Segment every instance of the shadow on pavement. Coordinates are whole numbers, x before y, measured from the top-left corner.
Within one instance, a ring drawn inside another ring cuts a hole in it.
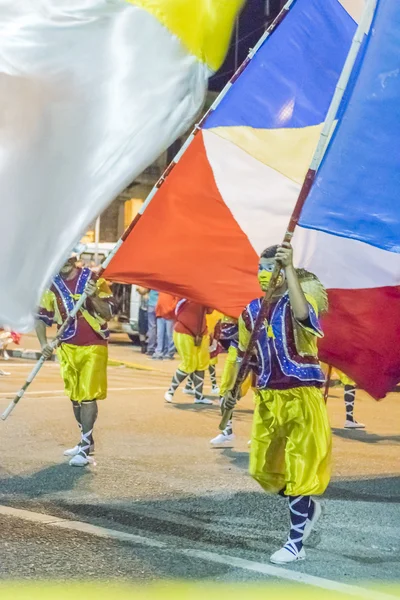
[[[336,428],[331,428],[334,435],[343,439],[353,440],[359,442],[370,444],[377,444],[382,443],[392,445],[400,445],[400,435],[384,435],[382,436],[377,434],[371,433],[365,430],[351,430]]]
[[[32,474],[24,476],[16,475],[9,477],[0,478],[0,498],[5,495],[10,494],[27,498],[36,498],[50,493],[66,491],[74,489],[76,483],[84,476],[91,478],[94,475],[88,470],[80,468],[72,468],[67,463],[50,466]]]
[[[383,502],[390,503],[400,503],[400,475],[394,475],[385,477],[348,479],[332,479],[325,496],[328,499],[348,501]]]

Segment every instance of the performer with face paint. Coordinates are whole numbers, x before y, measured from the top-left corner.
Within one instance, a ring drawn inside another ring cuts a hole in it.
[[[77,261],[79,254],[75,251],[62,267],[59,273],[54,279],[50,287],[43,295],[37,315],[36,331],[44,357],[49,358],[53,352],[53,348],[48,344],[46,328],[56,323],[59,328],[74,307],[76,301],[85,292],[88,297],[84,306],[64,333],[57,351],[66,394],[71,399],[73,411],[81,433],[81,439],[78,445],[65,451],[64,455],[70,458],[69,466],[84,467],[92,461],[89,455],[94,452],[93,430],[98,414],[97,401],[107,398],[107,372],[109,331],[107,324],[114,312],[114,306],[111,290],[104,279],[94,280],[92,271],[87,268],[79,268]]]
[[[255,409],[253,422],[250,457],[250,473],[260,484],[266,492],[288,496],[291,525],[287,541],[282,548],[271,556],[271,561],[279,565],[306,558],[303,544],[321,514],[321,504],[310,496],[323,494],[330,480],[331,432],[321,389],[325,379],[320,367],[317,354],[317,339],[323,335],[318,319],[318,314],[327,308],[327,297],[323,286],[314,275],[305,271],[294,269],[292,247],[288,244],[283,247],[270,247],[262,253],[259,265],[259,281],[264,292],[267,288],[277,260],[283,267],[270,308],[269,314],[257,343],[255,353],[255,364],[252,368],[255,376]],[[246,307],[239,320],[239,362],[246,349],[262,302],[258,297]],[[232,408],[236,402],[229,393],[223,402],[227,408]]]

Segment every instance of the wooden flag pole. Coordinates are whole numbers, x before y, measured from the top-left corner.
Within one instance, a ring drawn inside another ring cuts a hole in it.
[[[97,276],[101,276],[124,242],[135,227],[157,192],[181,158],[209,116],[218,106],[236,80],[249,64],[254,56],[266,40],[273,32],[283,20],[296,0],[288,0],[284,7],[251,51],[203,117],[196,125],[183,146],[165,170],[149,194],[136,216],[130,224],[114,247],[112,251],[104,261],[98,271]],[[2,414],[1,419],[5,421],[15,407],[24,395],[26,391],[35,378],[46,360],[42,355],[28,376],[24,384],[16,394],[13,400]],[[53,340],[50,345],[55,349],[60,344],[60,337],[76,316],[84,304],[87,298],[85,292],[80,298]]]
[[[369,30],[375,11],[377,0],[367,0],[362,16],[352,41],[352,43],[332,99],[321,134],[308,171],[302,186],[285,235],[282,244],[290,243],[305,203],[315,179],[317,170],[327,149],[330,137],[333,131],[337,114],[355,64],[365,34]],[[246,352],[241,360],[235,383],[231,391],[232,399],[235,403],[239,399],[240,391],[242,385],[250,371],[250,361],[265,321],[267,319],[272,298],[276,289],[281,267],[277,262],[274,269],[269,285],[262,302],[259,313],[256,319]],[[219,427],[223,431],[232,417],[233,409],[228,407],[224,412]]]
[[[327,404],[329,393],[329,391],[332,375],[333,368],[330,364],[328,367],[328,370],[326,378],[324,394],[324,400],[325,404]]]

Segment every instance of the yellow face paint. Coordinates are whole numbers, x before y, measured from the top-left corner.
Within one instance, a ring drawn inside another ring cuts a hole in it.
[[[209,66],[212,71],[217,71],[224,61],[231,37],[232,30],[238,13],[244,4],[245,0],[127,0],[132,4],[141,8],[153,14],[155,18],[180,40],[190,53]]]
[[[271,271],[267,271],[263,269],[259,271],[258,275],[258,279],[260,284],[261,289],[265,292],[267,291],[270,282],[272,277],[272,273]],[[284,281],[284,275],[282,271],[281,272],[279,276],[277,284],[277,288],[279,288],[283,285]]]

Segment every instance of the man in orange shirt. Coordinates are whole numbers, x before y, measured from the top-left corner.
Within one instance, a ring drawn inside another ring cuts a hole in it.
[[[195,392],[195,398],[194,402],[197,404],[212,404],[212,401],[203,396],[204,374],[209,365],[209,338],[206,320],[206,315],[212,311],[197,303],[184,299],[177,303],[175,314],[176,320],[173,336],[176,348],[181,359],[181,363],[174,375],[170,387],[164,397],[167,402],[172,402],[175,391],[184,380],[191,374],[193,381]]]
[[[157,327],[157,346],[152,358],[161,360],[165,358],[173,359],[175,354],[175,347],[173,337],[173,330],[175,318],[175,310],[178,300],[178,298],[169,294],[160,292],[159,295],[156,307]]]

